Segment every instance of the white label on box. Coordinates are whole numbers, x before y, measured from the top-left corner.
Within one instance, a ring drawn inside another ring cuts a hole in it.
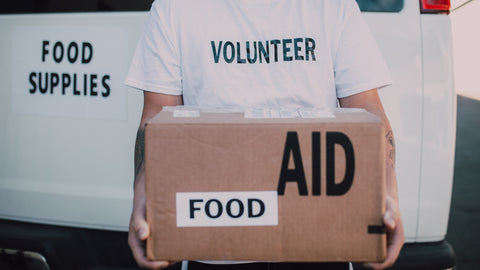
[[[303,108],[305,109],[300,109],[299,112],[301,116],[301,118],[334,118],[335,116],[331,111],[327,109],[317,108]]]
[[[177,227],[214,227],[237,226],[278,226],[278,196],[277,191],[250,191],[248,192],[181,192],[176,194],[176,205]]]
[[[328,109],[318,108],[247,108],[243,117],[248,118],[255,118],[259,119],[274,118],[281,118],[285,119],[290,118],[330,118],[335,117]]]
[[[200,117],[200,114],[198,110],[174,110],[173,115],[173,117],[180,117],[195,118]]]

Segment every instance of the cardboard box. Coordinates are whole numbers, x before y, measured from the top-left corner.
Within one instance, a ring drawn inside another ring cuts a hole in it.
[[[384,127],[376,116],[361,110],[335,110],[331,118],[321,112],[316,119],[313,112],[287,112],[270,110],[267,115],[306,117],[302,118],[257,118],[259,110],[248,113],[209,113],[176,109],[172,111],[162,111],[146,125],[146,171],[147,219],[151,229],[151,236],[147,241],[147,257],[153,260],[230,260],[253,261],[310,261],[314,262],[345,261],[363,262],[384,260],[386,253],[386,234],[381,222],[385,209],[385,172]]]

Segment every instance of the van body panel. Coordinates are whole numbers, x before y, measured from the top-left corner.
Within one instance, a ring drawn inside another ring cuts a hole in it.
[[[97,118],[93,114],[77,115],[63,115],[54,108],[51,115],[32,112],[17,104],[19,97],[13,89],[18,75],[13,68],[29,62],[16,47],[24,48],[29,46],[18,44],[20,37],[26,37],[25,42],[31,42],[27,35],[18,34],[18,29],[71,28],[75,40],[75,30],[81,29],[81,37],[88,37],[89,28],[94,33],[100,27],[121,30],[125,49],[117,55],[129,63],[142,32],[148,12],[77,13],[0,15],[0,32],[3,37],[0,41],[0,125],[0,218],[46,224],[121,231],[127,231],[133,196],[133,154],[135,137],[142,109],[142,92],[124,86],[114,89],[125,94],[124,115],[115,119]],[[383,88],[379,92],[395,133],[397,154],[397,172],[401,214],[403,218],[407,242],[442,240],[446,232],[452,182],[455,132],[455,94],[453,82],[450,18],[445,15],[421,15],[418,1],[406,0],[400,12],[363,12],[365,17],[392,72],[394,84]],[[51,40],[50,49],[60,37],[65,45],[70,41],[65,34],[57,37],[54,33],[44,38]],[[31,55],[42,58],[42,43],[31,44]],[[118,41],[112,39],[101,46],[118,47]],[[123,67],[110,67],[126,75],[128,64]],[[110,79],[110,83],[123,83],[123,76]],[[29,77],[24,76],[27,87]]]

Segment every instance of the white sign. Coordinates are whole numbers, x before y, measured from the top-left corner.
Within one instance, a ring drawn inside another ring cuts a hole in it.
[[[127,114],[127,91],[123,83],[128,67],[128,60],[126,56],[128,45],[128,40],[124,29],[117,27],[87,26],[27,26],[23,25],[13,27],[12,84],[12,110],[17,113],[93,119],[126,120]]]
[[[278,196],[277,191],[255,191],[253,192],[198,192],[176,193],[176,202],[177,227],[207,227],[240,226],[274,226],[278,225]]]

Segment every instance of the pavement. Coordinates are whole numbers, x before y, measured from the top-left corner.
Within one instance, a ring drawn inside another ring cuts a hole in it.
[[[461,270],[476,270],[480,269],[480,100],[459,95],[457,106],[457,129],[455,161],[451,208],[448,229],[446,239],[454,248],[457,258],[457,264],[456,269]]]

